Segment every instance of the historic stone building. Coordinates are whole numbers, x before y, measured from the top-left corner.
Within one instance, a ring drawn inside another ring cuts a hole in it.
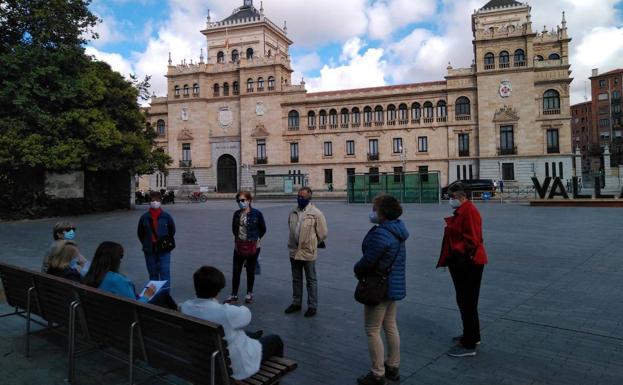
[[[530,185],[530,176],[544,177],[554,167],[557,175],[568,178],[573,174],[569,98],[570,73],[567,26],[563,15],[562,24],[553,30],[533,31],[529,6],[512,0],[492,0],[472,15],[474,60],[470,68],[447,68],[447,76],[441,81],[329,92],[308,93],[303,82],[293,85],[287,28],[278,26],[265,17],[263,9],[257,10],[251,0],[245,0],[243,5],[222,21],[213,22],[209,17],[204,31],[208,48],[206,58],[202,53],[199,61],[175,65],[168,60],[168,96],[153,98],[147,119],[159,133],[158,144],[175,159],[167,179],[160,175],[150,176],[151,187],[177,188],[183,184],[183,173],[194,174],[197,185],[224,192],[251,187],[253,175],[259,175],[259,184],[266,180],[263,175],[296,174],[295,184],[306,182],[314,189],[344,189],[348,173],[392,173],[404,171],[440,171],[442,184],[458,179],[480,178],[503,179],[509,184]]]

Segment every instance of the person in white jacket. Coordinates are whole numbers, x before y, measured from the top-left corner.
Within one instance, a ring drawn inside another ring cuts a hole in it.
[[[235,306],[227,304],[221,304],[216,297],[225,286],[225,275],[215,267],[203,266],[195,272],[193,277],[196,297],[183,303],[180,308],[182,313],[222,325],[227,343],[233,372],[232,377],[237,380],[242,380],[252,376],[259,371],[261,362],[265,359],[274,356],[283,357],[284,345],[279,335],[270,335],[255,339],[250,337],[250,333],[245,332],[244,328],[250,324],[252,316],[250,310],[244,306]]]

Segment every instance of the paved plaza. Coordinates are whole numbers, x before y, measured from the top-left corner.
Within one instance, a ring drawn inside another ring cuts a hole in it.
[[[399,303],[398,322],[401,335],[401,384],[531,384],[554,385],[623,384],[623,209],[532,208],[525,205],[488,203],[478,205],[483,218],[485,243],[490,261],[484,273],[480,307],[482,340],[478,356],[458,359],[446,356],[451,337],[460,333],[460,320],[448,271],[435,268],[443,232],[443,217],[452,214],[446,202],[440,205],[406,205],[403,217],[411,234],[407,244],[407,298]],[[280,334],[286,343],[286,356],[299,362],[299,368],[281,382],[286,385],[331,385],[356,384],[356,377],[368,371],[370,365],[363,325],[363,308],[352,297],[356,283],[351,269],[361,252],[361,240],[371,225],[368,221],[369,205],[349,205],[339,202],[317,202],[329,223],[329,237],[318,258],[319,298],[318,316],[310,319],[282,313],[291,301],[291,277],[286,248],[287,216],[293,202],[258,202],[255,206],[264,213],[268,228],[261,252],[262,273],[256,281],[252,328]],[[235,203],[211,201],[206,204],[179,204],[167,207],[177,222],[177,249],[173,252],[172,291],[178,303],[193,296],[192,274],[199,265],[210,264],[224,270],[230,286],[233,241],[230,226]],[[26,360],[23,355],[24,321],[18,317],[0,318],[0,384],[63,384],[67,359],[59,339],[39,331],[32,341],[32,359]],[[98,243],[105,240],[121,242],[126,250],[121,269],[139,286],[148,279],[136,232],[136,223],[146,206],[134,210],[72,218],[77,224],[77,239],[84,255],[91,258]],[[1,242],[0,261],[39,269],[41,257],[51,240],[51,229],[57,219],[0,223]],[[81,385],[124,383],[127,368],[96,353],[91,353],[78,359],[77,375]],[[240,295],[244,293],[246,280],[243,275]],[[220,298],[229,294],[227,287]],[[2,312],[10,310],[2,304]]]

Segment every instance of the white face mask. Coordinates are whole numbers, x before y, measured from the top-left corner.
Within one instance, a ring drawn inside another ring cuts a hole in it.
[[[462,202],[457,199],[451,198],[449,201],[449,203],[452,208],[452,209],[456,209],[460,207]]]
[[[150,204],[150,206],[151,208],[156,210],[160,208],[161,206],[161,202],[157,201],[152,201]]]

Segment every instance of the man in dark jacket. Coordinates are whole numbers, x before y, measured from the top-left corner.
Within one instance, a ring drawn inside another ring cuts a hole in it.
[[[483,243],[481,217],[476,207],[467,199],[462,183],[457,183],[448,189],[451,207],[455,210],[454,216],[445,218],[446,223],[441,252],[437,267],[448,267],[455,287],[457,303],[460,311],[463,325],[463,334],[452,339],[457,344],[447,353],[451,356],[456,357],[472,356],[476,355],[476,345],[480,344],[480,333],[478,311],[478,302],[482,276],[485,264],[489,261]]]
[[[164,288],[170,288],[170,261],[172,246],[167,250],[162,250],[163,241],[166,240],[168,244],[174,246],[174,238],[176,230],[174,221],[170,214],[161,209],[161,196],[160,192],[154,191],[149,195],[151,200],[149,210],[141,216],[138,225],[137,234],[139,239],[142,244],[150,280],[163,281],[168,281]]]

